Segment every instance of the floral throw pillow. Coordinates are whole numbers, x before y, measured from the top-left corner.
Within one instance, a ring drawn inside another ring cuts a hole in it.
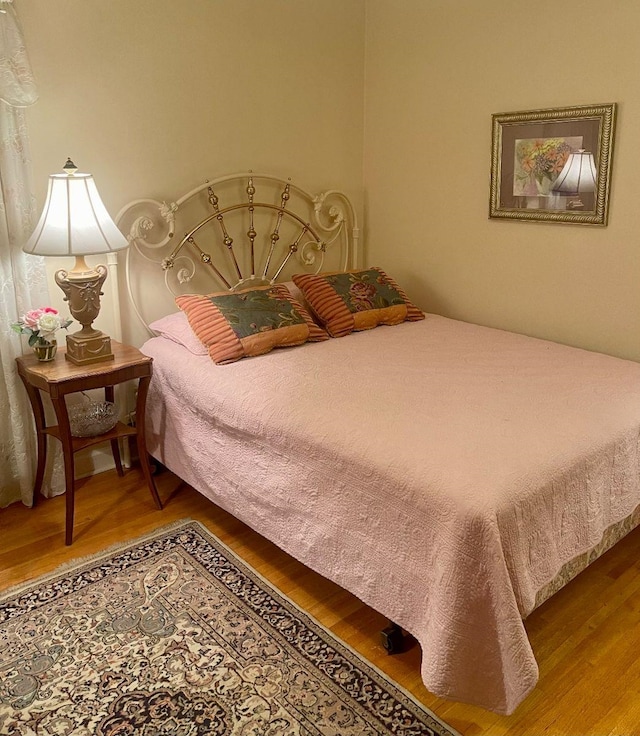
[[[206,295],[184,295],[176,298],[176,303],[186,315],[193,331],[206,348],[213,361],[218,364],[233,362],[242,358],[264,354],[276,347],[284,347],[300,345],[308,341],[319,341],[328,339],[327,333],[315,323],[309,314],[282,284],[233,292],[219,292]]]
[[[382,324],[387,325],[395,325],[407,321],[424,320],[425,314],[415,306],[395,281],[379,268],[371,268],[366,270],[319,274],[298,274],[293,276],[293,281],[301,290],[312,311],[319,321],[333,337],[340,337],[355,331],[370,329]]]

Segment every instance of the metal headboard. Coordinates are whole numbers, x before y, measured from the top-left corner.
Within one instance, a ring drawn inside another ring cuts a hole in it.
[[[149,329],[139,304],[140,299],[135,285],[144,270],[144,279],[152,279],[154,273],[163,274],[165,287],[174,298],[179,293],[243,289],[272,283],[295,271],[345,270],[359,266],[359,230],[353,205],[345,194],[335,189],[313,195],[281,177],[249,172],[211,179],[170,203],[149,199],[138,199],[125,206],[115,220],[130,242],[125,265],[126,286],[131,306],[142,323]],[[182,239],[175,245],[177,229],[184,231]]]

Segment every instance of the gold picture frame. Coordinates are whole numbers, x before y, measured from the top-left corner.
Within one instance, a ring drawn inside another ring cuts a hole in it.
[[[492,148],[490,202],[490,218],[582,224],[606,226],[607,222],[616,111],[616,103],[493,114],[492,119]]]

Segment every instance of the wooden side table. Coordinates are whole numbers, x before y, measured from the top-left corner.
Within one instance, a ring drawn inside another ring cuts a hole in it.
[[[64,459],[66,494],[66,523],[65,544],[70,545],[73,540],[75,482],[74,453],[95,444],[110,441],[118,476],[123,475],[118,442],[119,437],[136,436],[142,471],[157,508],[163,509],[151,472],[145,441],[145,413],[146,399],[152,374],[152,359],[142,354],[138,349],[112,341],[114,360],[80,366],[65,360],[64,350],[59,350],[55,360],[48,362],[39,362],[35,355],[27,355],[16,358],[18,372],[27,391],[33,412],[37,431],[37,464],[33,500],[34,506],[41,490],[47,455],[47,435],[55,437],[62,443]],[[105,401],[114,401],[114,385],[138,378],[136,413],[136,427],[131,427],[119,422],[111,431],[95,437],[78,438],[71,435],[66,399],[67,394],[104,387]],[[41,394],[41,390],[49,394],[55,411],[57,425],[47,426]]]

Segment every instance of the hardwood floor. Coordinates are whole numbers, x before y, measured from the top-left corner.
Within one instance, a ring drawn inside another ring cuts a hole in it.
[[[501,717],[474,707],[444,701],[426,692],[420,677],[420,648],[415,644],[404,654],[389,656],[380,644],[379,633],[387,621],[346,592],[306,568],[167,472],[156,477],[165,510],[156,510],[141,473],[135,468],[119,479],[114,470],[77,483],[75,541],[71,547],[64,546],[64,497],[41,501],[33,510],[17,504],[0,511],[0,589],[41,575],[69,561],[98,552],[114,544],[128,541],[180,518],[196,518],[276,586],[465,736],[640,736],[640,530],[636,530],[539,609],[527,620],[527,628],[540,668],[540,680],[535,690],[511,717]]]

